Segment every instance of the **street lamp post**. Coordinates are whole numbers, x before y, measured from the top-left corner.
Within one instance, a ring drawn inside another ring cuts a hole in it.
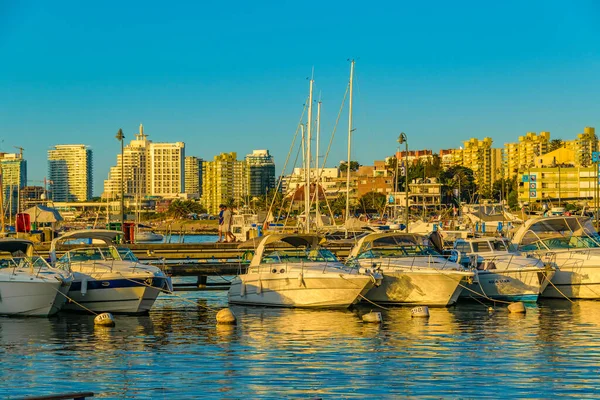
[[[405,222],[406,226],[406,232],[409,232],[408,224],[409,224],[408,193],[408,180],[409,182],[408,173],[408,143],[406,134],[403,132],[401,132],[398,138],[398,143],[400,144],[405,143],[405,148],[407,161],[405,167],[405,190],[406,194],[405,196],[406,218]]]
[[[121,194],[120,201],[120,214],[121,230],[124,231],[124,139],[125,137],[121,128],[114,137],[121,142],[121,179],[120,196]]]

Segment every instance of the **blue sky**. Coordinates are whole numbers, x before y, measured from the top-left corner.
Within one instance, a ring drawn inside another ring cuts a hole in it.
[[[47,175],[47,149],[54,144],[87,143],[94,151],[94,192],[97,196],[120,147],[113,135],[122,127],[128,143],[141,122],[154,142],[185,141],[187,154],[210,159],[219,152],[237,151],[240,158],[254,149],[268,148],[275,157],[280,173],[308,93],[308,78],[314,67],[315,95],[322,94],[322,143],[328,142],[349,78],[349,58],[356,58],[353,158],[366,165],[393,153],[399,131],[408,134],[410,148],[455,148],[471,137],[492,137],[496,148],[530,131],[550,131],[552,138],[571,139],[587,125],[600,129],[600,39],[600,3],[592,1],[559,2],[555,1],[371,2],[153,2],[9,1],[0,2],[0,151],[16,152],[13,146],[24,146],[30,184],[36,184]],[[346,157],[347,112],[343,114],[328,163],[331,167]]]

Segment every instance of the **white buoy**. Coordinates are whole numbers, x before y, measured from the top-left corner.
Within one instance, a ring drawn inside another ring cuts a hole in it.
[[[114,316],[110,313],[101,313],[96,316],[94,320],[94,324],[100,326],[104,326],[111,327],[115,326]]]
[[[526,313],[526,309],[524,303],[522,302],[517,302],[510,304],[508,307],[508,311],[511,313]]]
[[[412,309],[411,310],[411,316],[414,317],[428,318],[430,316],[428,306],[420,306]]]
[[[234,325],[237,323],[236,317],[233,313],[229,308],[224,308],[226,309],[222,309],[216,314],[217,324]]]
[[[88,280],[84,278],[83,280],[82,278],[80,292],[82,296],[85,296],[87,292],[87,288]]]
[[[382,316],[380,312],[372,312],[372,311],[362,316],[362,321],[368,323],[381,323],[382,321]]]

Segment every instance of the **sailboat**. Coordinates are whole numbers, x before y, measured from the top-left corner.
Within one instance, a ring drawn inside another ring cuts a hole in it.
[[[346,267],[328,250],[320,246],[323,241],[321,237],[311,232],[310,191],[310,182],[312,118],[312,107],[313,79],[310,79],[308,118],[306,136],[302,126],[303,169],[305,174],[304,191],[304,221],[302,234],[271,234],[262,238],[257,247],[247,272],[239,275],[233,279],[228,295],[229,303],[240,304],[283,307],[336,308],[345,308],[361,300],[370,289],[381,282],[381,274],[365,268]]]

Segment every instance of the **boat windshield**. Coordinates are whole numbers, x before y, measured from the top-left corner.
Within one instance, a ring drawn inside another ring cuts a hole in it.
[[[358,259],[373,258],[393,258],[404,257],[427,256],[442,256],[431,247],[416,244],[414,245],[399,246],[379,247],[372,248],[358,255]]]
[[[595,230],[590,220],[577,217],[570,218],[566,217],[565,218],[555,219],[547,222],[543,221],[532,225],[528,231],[527,230],[518,244],[518,249],[524,251],[547,250],[563,250],[600,248],[600,236]]]
[[[0,254],[0,268],[29,268],[33,269],[46,268],[51,268],[47,261],[39,256],[27,257],[13,257],[9,255]]]
[[[62,256],[58,261],[62,263],[73,262],[102,261],[121,260],[122,258],[120,252],[113,246],[100,248],[98,247],[77,249],[69,251]]]
[[[311,262],[337,262],[338,260],[332,252],[324,248],[321,247],[317,248],[305,248],[279,249],[265,254],[262,259],[262,263],[270,264],[277,263],[288,263]]]
[[[122,260],[127,261],[136,262],[140,261],[139,260],[133,253],[130,249],[126,248],[118,248],[118,252]]]

